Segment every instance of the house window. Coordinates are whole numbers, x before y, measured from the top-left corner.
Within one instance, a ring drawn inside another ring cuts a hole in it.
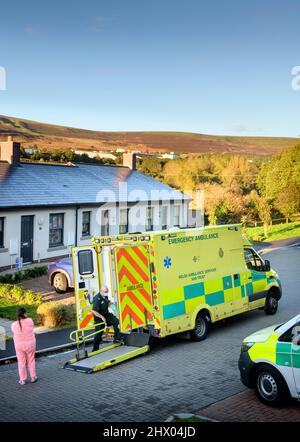
[[[153,207],[147,207],[146,212],[146,231],[152,231],[153,229]]]
[[[119,232],[120,234],[124,234],[128,232],[128,213],[129,209],[125,208],[127,209],[120,209],[120,217],[119,228]]]
[[[168,206],[161,206],[161,218],[162,230],[166,230],[168,227]]]
[[[4,217],[0,217],[0,248],[3,248],[4,246]]]
[[[179,205],[175,205],[174,208],[174,227],[180,227],[180,207]]]
[[[59,213],[55,214],[50,214],[49,231],[49,247],[54,247],[63,245],[64,215],[63,213]]]
[[[90,236],[90,230],[91,212],[89,211],[84,211],[82,214],[82,237],[86,236]]]

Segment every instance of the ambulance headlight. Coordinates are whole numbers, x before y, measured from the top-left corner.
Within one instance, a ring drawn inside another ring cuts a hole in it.
[[[254,344],[253,342],[246,342],[242,344],[242,348],[241,351],[243,352],[247,352],[251,349]]]

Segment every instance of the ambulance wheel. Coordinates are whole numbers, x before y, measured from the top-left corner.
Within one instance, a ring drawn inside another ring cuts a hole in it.
[[[54,276],[53,281],[53,285],[56,292],[60,294],[60,293],[64,293],[67,291],[68,287],[68,283],[67,279],[65,275],[61,273],[56,273]]]
[[[277,313],[278,307],[278,299],[276,295],[276,294],[271,291],[270,291],[266,298],[265,307],[264,309],[266,314],[269,315],[273,315]]]
[[[206,314],[204,312],[200,312],[197,316],[195,324],[195,329],[191,331],[190,332],[190,336],[192,340],[196,341],[200,341],[204,340],[207,336],[209,329],[209,321]]]
[[[255,390],[257,395],[261,402],[267,405],[275,407],[279,407],[283,405],[287,402],[289,395],[287,387],[284,380],[281,375],[276,369],[269,365],[265,364],[257,368],[255,372],[254,379]]]

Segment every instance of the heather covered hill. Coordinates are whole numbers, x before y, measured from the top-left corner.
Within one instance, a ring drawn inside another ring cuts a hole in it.
[[[206,135],[195,133],[173,132],[112,132],[96,131],[43,123],[1,115],[0,120],[0,138],[4,138],[8,135],[12,135],[25,146],[36,144],[41,148],[54,149],[81,149],[114,150],[118,148],[139,150],[145,152],[169,152],[201,154],[202,153],[229,153],[253,155],[273,155],[282,149],[296,144],[300,140],[295,138],[223,136]]]

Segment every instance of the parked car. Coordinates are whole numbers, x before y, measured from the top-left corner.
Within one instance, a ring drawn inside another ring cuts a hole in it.
[[[273,406],[278,406],[282,405],[290,398],[300,399],[300,315],[297,316],[285,323],[276,326],[272,326],[259,331],[249,336],[243,341],[239,363],[239,367],[243,384],[249,388],[254,388],[260,400],[265,404]]]
[[[63,293],[67,292],[69,288],[74,288],[73,277],[72,262],[72,258],[64,258],[49,266],[48,271],[48,276],[49,284],[52,285],[57,293]]]

